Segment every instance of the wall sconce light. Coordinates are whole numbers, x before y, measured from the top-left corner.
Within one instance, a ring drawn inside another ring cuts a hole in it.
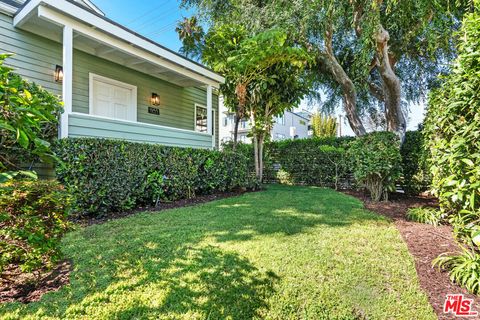
[[[63,72],[63,67],[59,65],[56,65],[54,77],[55,82],[62,82],[63,80],[64,75]]]
[[[151,104],[154,106],[160,106],[160,99],[158,95],[159,94],[153,93],[152,92],[151,100]]]

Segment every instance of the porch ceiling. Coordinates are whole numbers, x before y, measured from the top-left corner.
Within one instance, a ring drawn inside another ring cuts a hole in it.
[[[143,50],[131,42],[126,42],[119,39],[114,35],[103,32],[93,25],[89,25],[72,17],[65,16],[65,21],[75,24],[73,46],[76,49],[87,53],[113,62],[148,75],[170,82],[183,87],[197,87],[212,83],[216,88],[218,84],[206,77],[181,65],[174,65],[164,57],[154,52],[145,52],[145,55],[142,54]],[[62,15],[63,19],[63,14],[47,6],[40,4],[25,15],[17,26],[22,29],[52,40],[58,42],[62,43],[63,24],[50,19],[50,15]]]

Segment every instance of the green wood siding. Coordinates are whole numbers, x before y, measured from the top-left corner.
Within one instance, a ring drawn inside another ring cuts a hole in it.
[[[15,72],[21,75],[27,79],[33,81],[54,93],[60,95],[61,93],[61,84],[55,83],[53,77],[56,64],[62,65],[62,49],[60,44],[42,37],[40,37],[13,27],[13,18],[0,13],[0,53],[13,53],[14,55],[6,60],[5,64],[15,69]]]
[[[192,131],[154,125],[130,122],[103,118],[78,113],[69,115],[69,131],[71,137],[97,137],[121,139],[137,142],[142,142],[157,143],[169,146],[212,148],[212,137],[206,134]]]

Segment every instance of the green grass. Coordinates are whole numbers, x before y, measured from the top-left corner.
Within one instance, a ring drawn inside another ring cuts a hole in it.
[[[144,213],[103,224],[80,229],[67,235],[63,243],[63,252],[74,264],[70,285],[57,292],[47,294],[39,302],[26,305],[15,303],[0,306],[0,318],[154,319],[436,319],[425,294],[420,290],[412,258],[394,225],[386,219],[363,209],[360,201],[332,190],[308,187],[269,186],[267,191],[247,194],[202,205],[154,213]]]

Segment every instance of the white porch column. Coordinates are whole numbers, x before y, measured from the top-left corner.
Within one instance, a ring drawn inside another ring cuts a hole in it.
[[[212,128],[213,130],[213,124],[214,118],[213,120],[212,103],[212,98],[213,100],[212,93],[212,87],[211,85],[207,85],[207,130],[208,134],[212,135],[212,146],[214,146],[214,134]]]
[[[60,138],[64,138],[68,137],[68,115],[72,112],[73,70],[73,29],[69,26],[64,26],[63,29],[63,75],[62,92],[62,96],[64,104],[64,111],[61,116],[60,123]]]

